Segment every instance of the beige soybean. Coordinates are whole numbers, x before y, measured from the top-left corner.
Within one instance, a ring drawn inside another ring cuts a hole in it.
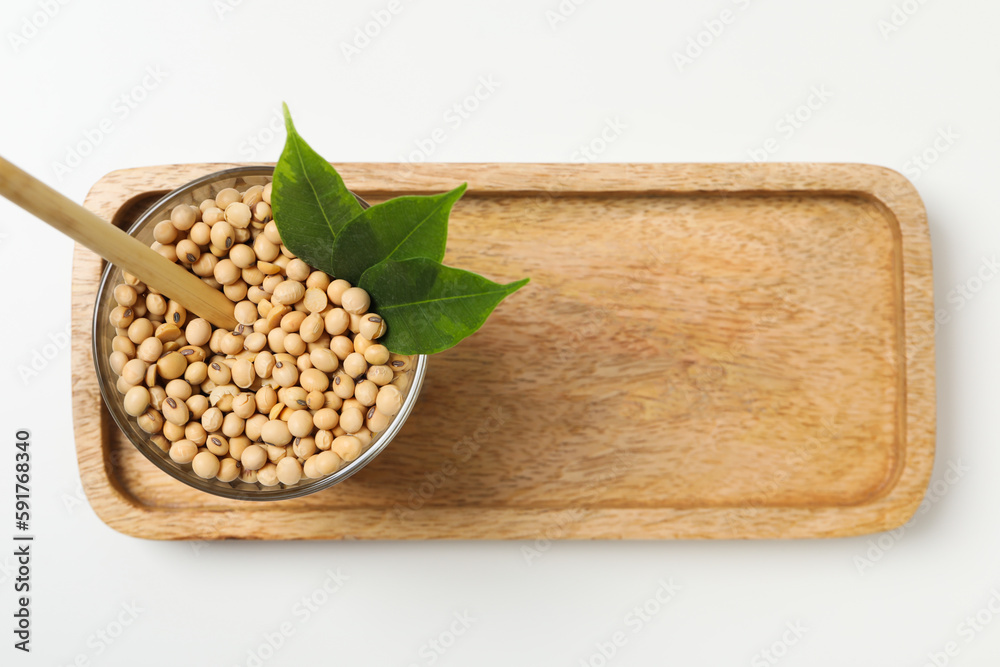
[[[247,392],[243,392],[234,398],[231,407],[232,413],[245,420],[253,416],[256,411],[256,404],[254,394]]]
[[[343,360],[342,367],[344,372],[351,377],[357,379],[364,375],[368,369],[368,364],[363,355],[356,352],[352,352]]]
[[[223,285],[231,285],[242,279],[242,272],[231,259],[226,258],[221,260],[215,264],[212,271],[212,275],[217,281]]]
[[[347,433],[355,433],[363,427],[364,423],[364,414],[360,409],[352,407],[349,408],[345,407],[341,413],[339,421],[339,426],[344,429]]]
[[[234,355],[243,350],[244,338],[242,335],[230,332],[228,332],[223,337],[220,343],[221,351],[228,355]]]
[[[223,456],[229,453],[230,449],[228,439],[219,434],[214,433],[208,435],[205,443],[205,447],[209,451],[217,456]]]
[[[402,406],[403,400],[402,394],[399,389],[392,385],[388,385],[380,388],[376,401],[376,405],[379,411],[390,416],[394,416],[398,413]]]
[[[261,352],[267,344],[267,338],[265,334],[258,332],[254,332],[245,337],[244,344],[244,348],[252,352]]]
[[[394,374],[390,367],[386,365],[378,365],[369,367],[366,375],[367,379],[380,386],[387,385],[391,383],[394,377]]]
[[[134,343],[138,345],[147,338],[153,335],[154,329],[150,320],[146,318],[140,318],[133,321],[128,327],[128,338]]]
[[[308,393],[302,388],[298,386],[292,386],[279,390],[279,400],[291,409],[304,409],[308,407],[307,400]]]
[[[142,386],[134,386],[127,391],[122,402],[126,413],[134,417],[137,417],[145,412],[149,405],[149,393],[147,388]]]
[[[116,352],[123,352],[130,358],[134,357],[136,353],[136,346],[127,336],[121,335],[116,335],[112,341],[112,350]]]
[[[292,414],[287,423],[287,428],[293,437],[299,438],[309,436],[313,429],[314,416],[308,410],[301,410]]]
[[[257,482],[265,486],[274,486],[278,484],[277,472],[275,463],[269,462],[257,471]]]
[[[210,407],[207,396],[200,394],[196,394],[188,398],[185,402],[188,407],[191,419],[200,420],[205,411]]]
[[[180,439],[173,442],[169,450],[169,456],[175,463],[184,464],[192,462],[198,452],[198,446],[192,441],[184,439]]]
[[[348,337],[344,335],[337,335],[332,338],[330,342],[330,348],[342,363],[350,354],[354,353],[354,348],[353,341]]]
[[[206,445],[207,433],[200,423],[193,421],[189,421],[184,427],[185,438],[200,446]]]
[[[251,470],[257,470],[264,466],[267,461],[267,457],[266,450],[262,447],[252,443],[243,450],[240,457],[240,461],[244,469]]]
[[[350,323],[350,316],[343,308],[333,308],[326,313],[324,317],[324,324],[326,332],[333,336],[338,336],[344,333],[348,330]]]
[[[160,377],[171,380],[182,376],[187,367],[187,361],[181,353],[177,351],[173,351],[166,354],[159,359],[156,363],[157,371]]]
[[[207,378],[208,365],[203,361],[194,361],[188,365],[183,377],[189,383],[193,385],[201,385]]]
[[[304,437],[302,438],[295,438],[292,443],[292,456],[296,457],[300,459],[304,459],[316,452],[316,448],[315,439],[312,437]]]
[[[379,386],[369,380],[365,380],[357,383],[355,387],[354,398],[359,401],[362,406],[369,407],[374,405],[379,391]]]
[[[331,446],[331,451],[345,461],[353,461],[360,455],[362,448],[361,442],[358,438],[351,435],[345,435],[335,438]]]
[[[239,477],[240,469],[237,461],[229,456],[220,460],[220,467],[216,477],[219,481],[226,483],[232,482]]]
[[[164,401],[162,405],[162,412],[165,419],[169,422],[176,425],[182,426],[188,422],[189,418],[189,410],[185,402],[168,396]]]
[[[165,321],[173,324],[178,327],[183,327],[186,321],[187,312],[183,306],[176,302],[171,300],[168,303],[167,311],[165,315]]]
[[[127,308],[133,306],[136,302],[138,298],[138,292],[134,287],[124,284],[120,284],[114,288],[113,295],[115,300],[118,305]]]
[[[310,361],[315,368],[325,373],[332,373],[338,369],[339,365],[339,359],[329,348],[320,348],[309,352]]]
[[[299,374],[299,385],[308,392],[316,391],[321,392],[326,391],[330,382],[328,374],[318,369],[310,368],[303,371]]]
[[[315,436],[315,444],[317,448],[322,451],[329,450],[332,445],[334,437],[332,430],[319,430]]]
[[[299,372],[295,364],[281,361],[275,363],[271,375],[278,384],[283,387],[291,387],[295,385],[299,378]]]
[[[242,279],[238,279],[230,284],[223,285],[223,292],[231,301],[236,302],[243,300],[247,297],[248,288],[246,283]]]
[[[129,360],[128,355],[120,351],[114,351],[109,356],[109,363],[113,371],[120,376],[125,365]]]
[[[209,364],[207,373],[210,380],[217,385],[224,385],[229,383],[231,379],[231,370],[229,366],[222,361],[214,360]]]
[[[162,432],[165,437],[172,442],[175,442],[184,438],[184,427],[180,425],[175,424],[168,421],[164,421],[162,427]]]
[[[236,437],[244,433],[247,421],[242,418],[234,412],[229,412],[224,418],[221,430],[223,434],[230,438]]]
[[[323,318],[318,312],[314,312],[303,318],[297,333],[305,343],[313,343],[320,339],[325,331],[325,327]]]
[[[240,461],[243,451],[253,443],[247,436],[237,436],[229,439],[229,455],[235,459]]]
[[[353,397],[355,388],[355,383],[352,377],[342,371],[338,371],[332,380],[332,390],[340,399],[347,399]]]
[[[265,386],[258,390],[255,395],[255,401],[257,409],[261,413],[266,414],[275,407],[278,401],[276,391],[272,386]]]
[[[289,486],[297,484],[301,480],[303,473],[302,467],[295,458],[287,457],[276,463],[276,474],[279,482]]]
[[[371,341],[379,338],[385,334],[386,330],[386,325],[384,321],[379,315],[372,313],[368,313],[362,317],[360,328],[360,334]]]
[[[364,353],[365,360],[370,364],[374,366],[383,365],[387,364],[390,359],[390,354],[388,350],[385,346],[378,344],[374,344],[367,349]]]
[[[187,381],[178,378],[168,381],[164,388],[167,396],[175,398],[184,401],[191,397],[192,393],[192,387]]]
[[[192,470],[200,477],[207,479],[215,478],[220,469],[220,461],[214,454],[208,451],[201,451],[196,454],[192,460]]]
[[[306,400],[308,408],[313,411],[321,409],[325,406],[326,401],[324,392],[318,391],[310,391],[307,395]]]
[[[124,306],[118,306],[111,310],[109,317],[110,323],[116,328],[127,328],[134,321],[134,312],[130,307]]]
[[[386,429],[391,421],[392,417],[381,412],[374,406],[369,409],[366,415],[365,426],[371,432],[376,434],[380,433]]]
[[[261,430],[261,437],[263,441],[269,444],[281,446],[287,445],[291,440],[291,434],[288,425],[284,421],[271,419],[265,424]]]
[[[239,359],[233,366],[231,374],[233,382],[239,387],[245,389],[250,387],[256,379],[256,375],[253,364],[249,359]]]
[[[147,364],[140,359],[132,359],[125,364],[122,370],[121,379],[130,386],[137,385],[142,382],[146,374]]]
[[[160,412],[150,406],[144,413],[137,418],[137,423],[144,432],[151,434],[159,433],[162,429],[164,425],[164,421]]]

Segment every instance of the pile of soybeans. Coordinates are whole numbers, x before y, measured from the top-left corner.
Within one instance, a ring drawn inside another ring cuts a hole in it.
[[[271,184],[250,186],[243,193],[229,187],[197,206],[180,205],[154,227],[154,249],[222,291],[234,304],[238,327],[232,331],[216,328],[204,319],[189,317],[185,309],[125,272],[123,283],[114,287],[116,306],[109,315],[116,332],[109,361],[117,376],[124,409],[170,459],[201,477],[228,483],[236,480],[265,487],[289,485],[330,475],[358,457],[389,424],[402,407],[415,358],[393,354],[376,341],[386,333],[386,323],[371,311],[367,292],[312,268],[283,246],[270,210]]]

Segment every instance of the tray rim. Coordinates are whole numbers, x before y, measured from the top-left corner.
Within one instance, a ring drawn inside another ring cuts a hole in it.
[[[474,192],[518,195],[641,194],[657,195],[802,195],[856,197],[874,204],[893,227],[897,297],[902,301],[904,322],[896,329],[898,348],[905,352],[905,364],[897,376],[903,410],[897,416],[897,433],[905,434],[894,478],[888,479],[880,491],[859,504],[824,507],[789,506],[634,509],[433,508],[420,510],[421,521],[394,522],[391,510],[352,509],[338,534],[318,534],[309,528],[324,521],[324,510],[282,509],[279,503],[247,505],[238,509],[199,510],[146,506],[126,492],[115,479],[105,442],[106,429],[114,427],[97,393],[97,419],[84,406],[94,402],[77,399],[77,390],[93,369],[88,325],[77,331],[78,320],[90,323],[94,301],[85,299],[88,279],[77,277],[79,261],[96,256],[77,244],[73,264],[73,324],[74,428],[82,485],[100,519],[114,529],[130,536],[157,539],[538,539],[559,525],[557,539],[783,538],[846,536],[887,530],[904,524],[919,507],[929,482],[934,460],[936,403],[934,376],[932,255],[925,208],[915,188],[902,174],[886,167],[856,163],[433,163],[349,163],[341,166],[353,189],[375,197],[405,186],[407,193],[436,192],[457,182],[454,173],[459,170]],[[119,169],[104,175],[89,191],[84,204],[107,220],[132,200],[152,193],[147,180],[157,178],[167,191],[203,174],[245,164],[239,163],[196,163]],[[734,523],[733,511],[751,512]],[[266,527],[270,521],[281,525],[280,534]],[[173,521],[173,514],[184,514],[184,521]],[[268,512],[269,522],[261,521],[260,512]],[[244,515],[253,507],[253,519]]]

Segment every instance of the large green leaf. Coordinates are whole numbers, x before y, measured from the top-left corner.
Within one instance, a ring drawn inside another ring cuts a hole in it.
[[[401,196],[368,208],[345,225],[334,241],[332,261],[336,271],[335,276],[356,284],[365,270],[385,260],[399,261],[419,257],[425,257],[439,262],[444,258],[449,214],[453,205],[464,193],[467,185],[463,184],[448,193],[429,196]]]
[[[302,260],[316,268],[333,274],[332,251],[335,238],[346,223],[362,212],[362,207],[345,185],[337,171],[308,145],[296,131],[287,106],[283,105],[287,134],[284,149],[274,171],[272,199],[273,216],[283,243]]]
[[[371,294],[374,309],[385,319],[388,327],[386,337],[380,341],[391,351],[400,354],[432,354],[448,349],[480,328],[490,314],[501,301],[527,283],[527,278],[503,286],[476,274],[446,266],[427,258],[414,258],[402,261],[385,261],[365,271],[360,280],[360,286]]]

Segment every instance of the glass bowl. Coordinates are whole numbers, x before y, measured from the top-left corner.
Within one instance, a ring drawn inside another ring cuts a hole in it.
[[[115,332],[109,320],[110,311],[116,306],[113,296],[114,287],[123,282],[123,270],[109,263],[103,272],[94,309],[93,334],[93,352],[99,384],[104,401],[116,424],[135,447],[163,472],[192,487],[211,494],[240,500],[265,501],[289,499],[303,496],[325,489],[345,480],[360,470],[385,449],[400,430],[418,398],[426,371],[427,357],[419,354],[410,373],[410,380],[401,409],[383,432],[377,435],[361,455],[330,475],[316,479],[303,479],[298,484],[287,486],[280,484],[271,487],[239,481],[227,482],[199,477],[191,470],[191,464],[177,464],[166,455],[124,410],[122,396],[116,388],[117,375],[110,366],[109,357]],[[199,205],[205,198],[213,198],[224,188],[235,188],[241,191],[252,185],[265,184],[271,180],[273,166],[249,166],[224,170],[197,179],[164,196],[150,207],[127,231],[147,245],[153,242],[153,227],[159,222],[169,218],[170,211],[179,204]]]

